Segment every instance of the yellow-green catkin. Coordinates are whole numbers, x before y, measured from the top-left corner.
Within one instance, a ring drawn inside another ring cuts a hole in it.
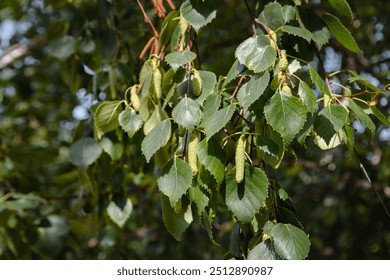
[[[197,158],[197,151],[199,143],[199,137],[197,133],[193,133],[189,142],[188,147],[188,162],[192,170],[192,172],[194,176],[198,173]]]
[[[237,183],[241,183],[242,182],[244,178],[245,164],[245,151],[246,143],[245,136],[243,135],[241,135],[237,142],[236,147],[235,159],[236,169],[236,181]]]
[[[162,81],[163,77],[162,70],[159,68],[161,67],[156,67],[153,74],[153,80],[154,88],[156,95],[157,99],[161,99],[162,97]]]
[[[283,84],[282,91],[283,92],[288,94],[292,94],[291,88],[286,84],[284,86]]]
[[[138,87],[137,86],[133,86],[130,91],[130,99],[132,106],[136,112],[137,111],[140,109],[140,99],[137,93],[138,89]]]
[[[270,43],[272,48],[276,50],[277,50],[277,37],[276,33],[272,30],[270,30],[269,33],[268,38],[269,36]]]
[[[287,69],[288,63],[286,52],[286,50],[281,50],[280,55],[280,57],[278,67],[280,71],[285,71]]]

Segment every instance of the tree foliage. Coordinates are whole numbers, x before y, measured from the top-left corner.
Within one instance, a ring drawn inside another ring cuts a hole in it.
[[[358,19],[354,18],[352,4],[346,1],[327,1],[318,6],[308,1],[240,1],[218,5],[210,1],[185,1],[181,3],[150,1],[48,1],[32,1],[27,9],[38,19],[27,21],[31,28],[23,36],[34,39],[29,42],[30,53],[18,67],[18,61],[2,66],[0,87],[4,92],[0,97],[3,101],[1,127],[5,132],[1,139],[0,256],[7,258],[161,258],[162,254],[171,257],[215,258],[220,257],[243,259],[306,259],[312,247],[325,251],[326,247],[315,234],[315,217],[302,219],[296,208],[312,207],[312,202],[304,202],[307,185],[316,179],[317,189],[324,193],[325,182],[340,179],[344,187],[350,177],[343,178],[343,166],[354,165],[362,173],[355,181],[366,181],[374,194],[378,195],[376,206],[385,214],[387,209],[382,197],[389,185],[378,188],[372,178],[385,183],[390,171],[384,167],[377,173],[368,172],[359,155],[367,155],[364,161],[370,161],[369,143],[377,142],[379,132],[389,125],[386,108],[386,82],[377,83],[365,73],[363,53],[367,47],[352,31]],[[24,12],[16,13],[23,1],[5,2],[0,18],[15,17],[22,23]],[[330,195],[314,208],[324,212],[325,223],[332,223],[336,214],[326,203],[334,203]],[[329,50],[345,53],[351,65],[330,65]],[[373,244],[390,244],[388,227]],[[185,253],[194,239],[202,243],[200,252]],[[369,219],[369,208],[348,207]],[[229,28],[238,20],[237,29],[247,30],[238,34]],[[332,176],[332,170],[339,169],[335,177],[319,182],[318,178]],[[344,154],[354,163],[343,164]],[[11,49],[1,58],[10,57]],[[383,153],[389,153],[389,148],[382,148]],[[211,252],[208,243],[215,244]]]

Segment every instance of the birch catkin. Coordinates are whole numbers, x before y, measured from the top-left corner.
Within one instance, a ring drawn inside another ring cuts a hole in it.
[[[137,111],[140,109],[140,99],[137,93],[138,88],[137,86],[133,86],[130,91],[130,99],[132,106],[136,112]]]
[[[194,176],[198,173],[197,160],[197,150],[199,142],[199,138],[198,134],[194,133],[192,135],[188,145],[188,162],[192,170],[192,172]]]
[[[244,134],[243,136],[242,134],[237,142],[235,155],[236,171],[236,181],[237,183],[241,183],[242,182],[244,178],[245,162],[245,150],[246,142]]]

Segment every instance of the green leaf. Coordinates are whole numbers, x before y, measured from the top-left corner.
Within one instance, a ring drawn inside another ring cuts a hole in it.
[[[167,113],[158,105],[156,104],[154,110],[145,123],[143,127],[144,134],[146,135],[158,124],[163,120],[167,119],[168,117]],[[140,115],[141,117],[141,112]]]
[[[317,135],[315,135],[315,142],[320,149],[324,150],[328,150],[334,148],[338,146],[344,142],[346,142],[345,140],[347,136],[346,137],[346,133],[342,130],[340,130],[332,136],[329,141],[325,141],[321,136]]]
[[[234,113],[235,109],[235,104],[230,104],[230,105],[218,111],[212,115],[210,116],[203,122],[205,134],[206,134],[206,139],[208,140],[216,133],[225,126],[232,117]]]
[[[226,174],[226,204],[240,222],[247,223],[251,222],[255,214],[259,211],[261,207],[264,207],[265,201],[268,195],[268,180],[264,172],[259,168],[253,167],[248,164],[245,164],[245,169],[244,182],[237,184],[235,176],[236,168],[234,167],[231,171]]]
[[[90,165],[96,161],[100,156],[102,152],[102,148],[93,138],[88,137],[82,138],[72,144],[69,150],[69,158],[72,163],[80,168],[84,170]]]
[[[214,177],[218,184],[221,184],[224,178],[225,168],[226,156],[224,152],[218,143],[213,137],[208,142],[206,138],[200,142],[198,148],[198,158],[200,162]]]
[[[122,106],[121,106],[123,101],[103,101],[97,108],[94,115],[95,121],[95,127],[98,139],[99,139],[106,133],[110,131],[114,130],[119,126],[118,117],[122,110]]]
[[[330,5],[337,11],[341,14],[346,17],[351,21],[353,20],[353,16],[352,11],[347,1],[345,0],[329,0]]]
[[[375,116],[385,125],[390,127],[390,122],[387,117],[385,117],[381,111],[375,106],[372,106],[370,107]]]
[[[204,103],[203,117],[204,116],[210,116],[217,112],[220,106],[221,102],[221,96],[219,93],[215,92],[213,93],[211,93],[206,99]]]
[[[311,34],[313,34],[313,41],[317,44],[318,48],[319,49],[320,49],[325,45],[327,44],[330,38],[330,33],[328,29],[324,26],[322,29],[315,31]]]
[[[221,246],[215,240],[213,236],[212,227],[213,216],[213,211],[211,208],[208,215],[206,211],[203,211],[202,214],[202,221],[205,229],[208,235],[210,240],[214,245],[219,246]]]
[[[190,166],[186,162],[174,156],[162,170],[157,181],[159,189],[162,193],[168,197],[172,205],[176,203],[187,190],[191,187],[192,177],[192,170]]]
[[[143,140],[141,144],[141,150],[143,154],[144,154],[147,161],[148,162],[149,162],[151,158],[161,147],[165,146],[170,138],[171,134],[171,124],[169,120],[163,120],[152,129],[146,136]]]
[[[283,140],[280,134],[267,125],[263,128],[261,132],[256,132],[260,134],[256,138],[256,142],[257,148],[264,152],[264,161],[268,164],[272,166],[273,168],[277,168],[281,162],[283,158],[285,149]]]
[[[245,83],[240,89],[237,95],[237,98],[240,104],[244,109],[244,111],[248,111],[249,107],[263,94],[268,85],[270,77],[268,71],[266,71],[260,76],[256,75],[252,76],[252,77],[249,82]]]
[[[372,135],[375,133],[376,127],[374,122],[373,122],[368,114],[354,101],[350,99],[349,101],[348,108],[350,108],[357,118],[365,127],[369,129]]]
[[[166,62],[172,67],[175,72],[179,67],[180,67],[183,65],[192,61],[196,58],[196,54],[194,52],[185,50],[183,51],[176,51],[169,54],[165,57]]]
[[[123,226],[130,216],[132,211],[133,207],[132,203],[130,199],[127,199],[125,204],[122,208],[118,206],[115,202],[111,201],[108,206],[107,209],[107,213],[111,220],[121,228],[123,227]]]
[[[119,116],[118,120],[120,125],[124,131],[128,134],[130,138],[133,137],[136,132],[142,127],[143,123],[141,116],[136,113],[134,109],[131,109],[133,108],[122,111],[119,115]]]
[[[266,5],[261,13],[259,17],[260,22],[261,21],[272,30],[275,30],[284,24],[283,18],[283,10],[282,6],[278,3],[277,2],[273,2]]]
[[[217,80],[216,76],[213,72],[201,70],[199,70],[199,74],[201,78],[202,82],[202,92],[200,96],[198,97],[196,101],[201,105],[203,105],[203,103],[210,94],[212,93],[217,82]]]
[[[159,40],[160,46],[163,46],[169,43],[170,39],[171,38],[176,27],[179,22],[178,18],[179,16],[179,12],[177,11],[171,11],[166,17],[163,22],[160,34]]]
[[[170,203],[169,198],[163,195],[161,200],[162,202],[162,212],[164,224],[168,231],[176,240],[180,241],[181,237],[184,232],[190,225],[193,220],[192,212],[190,206],[184,211],[177,213]]]
[[[103,137],[100,142],[101,146],[106,153],[109,154],[112,160],[117,160],[122,157],[123,151],[123,147],[121,143],[116,143],[114,144],[109,138],[105,137]]]
[[[271,241],[271,239],[267,239],[257,245],[249,252],[248,256],[248,260],[280,260],[280,258],[277,254]]]
[[[198,185],[196,185],[189,189],[190,200],[195,203],[198,216],[201,217],[202,213],[208,205],[209,203],[209,199],[202,191]]]
[[[264,111],[267,122],[274,129],[282,136],[284,140],[286,145],[294,138],[303,127],[306,120],[307,111],[304,105],[300,99],[290,94],[287,94],[283,92],[276,92],[267,103],[265,106]]]
[[[283,26],[280,28],[283,32],[296,36],[298,36],[304,39],[308,42],[310,42],[313,36],[313,35],[310,31],[305,28],[286,25],[287,26]]]
[[[194,27],[195,31],[197,32],[204,26],[210,23],[216,16],[216,12],[215,10],[211,12],[207,12],[196,10],[192,5],[190,1],[185,1],[180,8],[180,12],[182,17],[190,24]]]
[[[319,90],[325,95],[326,93],[329,97],[331,94],[323,79],[322,79],[314,68],[313,68],[310,63],[308,66],[311,79],[314,84],[318,86]]]
[[[223,87],[226,87],[226,85],[237,77],[240,73],[244,71],[245,67],[241,64],[240,65],[239,60],[238,62],[237,58],[231,67],[229,71],[223,84]]]
[[[172,112],[172,117],[175,122],[184,127],[188,129],[192,128],[200,123],[202,114],[200,110],[199,105],[195,101],[190,98],[186,97],[184,97],[174,108]]]
[[[284,223],[288,223],[293,225],[301,229],[303,229],[303,227],[302,225],[295,214],[289,209],[283,206],[279,205],[277,206],[277,210],[276,212],[277,216],[276,216],[278,221]]]
[[[240,63],[244,65],[249,69],[257,73],[267,70],[274,63],[276,56],[275,50],[271,47],[270,42],[267,36],[263,35],[257,35],[259,36],[249,38],[240,44],[236,50],[235,55]]]
[[[361,51],[358,46],[355,40],[348,29],[341,23],[339,19],[331,14],[327,13],[325,13],[322,17],[322,18],[325,22],[327,26],[338,42],[339,42],[346,48],[353,52],[357,53],[361,53]]]
[[[30,193],[31,194],[13,193],[9,193],[6,195],[8,199],[4,201],[3,199],[5,196],[3,196],[1,201],[0,204],[0,212],[6,209],[14,211],[20,211],[37,208],[41,205],[45,203],[46,203],[44,199],[40,197]]]
[[[308,255],[310,247],[310,241],[308,237],[304,231],[290,224],[285,224],[279,223],[275,225],[272,222],[268,221],[264,227],[263,231],[271,237],[273,241],[273,244],[278,255],[285,259],[305,259]]]
[[[347,122],[348,112],[345,108],[340,105],[330,104],[321,110],[314,124],[314,129],[317,135],[324,139],[326,143],[330,144],[329,143],[332,138],[345,124]]]
[[[309,112],[313,113],[318,109],[317,100],[312,90],[305,82],[301,81],[300,81],[299,85],[298,94],[301,100],[302,100],[308,111]]]
[[[284,5],[283,8],[283,19],[284,23],[287,23],[296,18],[296,11],[294,7],[290,5]]]

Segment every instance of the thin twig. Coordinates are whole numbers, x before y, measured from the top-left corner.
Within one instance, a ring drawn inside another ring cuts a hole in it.
[[[139,0],[137,0],[137,2],[143,14],[145,22],[149,24],[151,27],[153,31],[155,37],[158,38],[159,38],[159,34],[155,28],[152,22],[148,16],[141,3]]]
[[[355,148],[353,148],[354,153],[359,163],[359,166],[361,170],[362,170],[364,174],[366,179],[374,190],[382,207],[389,218],[390,218],[390,212],[387,208],[376,186],[372,181],[359,157],[359,156]]]

